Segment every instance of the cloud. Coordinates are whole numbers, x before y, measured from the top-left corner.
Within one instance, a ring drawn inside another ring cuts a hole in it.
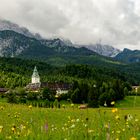
[[[139,43],[140,34],[139,30],[140,24],[140,4],[139,0],[52,0],[54,1],[46,0],[13,0],[0,0],[1,5],[0,6],[0,14],[2,18],[8,19],[20,25],[25,26],[34,32],[38,32],[42,35],[47,37],[58,36],[72,40],[73,42],[85,44],[89,43],[93,43],[93,44],[97,42],[101,39],[103,43],[112,45],[117,47],[121,49],[127,46],[128,48],[135,49],[139,49],[140,41]]]
[[[49,36],[56,35],[58,31],[62,28],[64,28],[67,23],[69,22],[66,16],[65,17],[61,10],[59,10],[57,6],[54,4],[52,4],[48,1],[44,0],[40,1],[36,0],[14,0],[11,2],[7,1],[9,0],[3,1],[5,1],[0,3],[3,3],[3,6],[0,5],[0,13],[4,13],[0,15],[4,15],[1,17],[8,19],[21,25],[27,27],[35,32],[40,32],[45,36]],[[11,3],[13,4],[11,5],[10,3]]]

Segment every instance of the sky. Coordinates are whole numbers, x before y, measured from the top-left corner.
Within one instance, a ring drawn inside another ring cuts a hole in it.
[[[40,33],[44,37],[49,38],[55,37],[59,37],[71,40],[73,43],[82,44],[93,44],[98,43],[100,40],[102,44],[106,44],[111,45],[119,49],[127,48],[132,49],[140,49],[140,0],[0,0],[0,18],[5,19],[20,25],[26,27],[31,31],[35,33]]]

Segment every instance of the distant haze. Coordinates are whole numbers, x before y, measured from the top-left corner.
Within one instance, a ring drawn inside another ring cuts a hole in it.
[[[47,38],[54,37],[60,37],[68,39],[75,43],[84,44],[94,44],[99,42],[99,40],[104,44],[108,44],[120,49],[126,48],[135,49],[140,49],[140,0],[0,0],[0,18],[5,19],[18,24],[22,26],[26,27],[33,32],[36,32]]]

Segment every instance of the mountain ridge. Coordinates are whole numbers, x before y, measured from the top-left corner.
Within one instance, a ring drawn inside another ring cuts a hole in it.
[[[84,47],[78,48],[73,47],[69,46],[62,46],[58,43],[58,39],[56,40],[51,40],[49,43],[51,44],[51,46],[49,45],[42,44],[42,41],[38,40],[34,38],[30,38],[21,34],[17,33],[16,32],[7,30],[8,31],[0,31],[0,56],[9,57],[13,56],[22,58],[27,59],[34,59],[44,61],[46,61],[51,64],[62,65],[69,64],[83,64],[106,63],[104,62],[113,63],[117,63],[119,62],[115,62],[113,59],[102,56]],[[56,46],[56,41],[57,41],[58,44]]]
[[[124,50],[115,57],[115,60],[120,61],[127,63],[136,63],[140,62],[140,50],[132,50],[125,48],[124,49]]]
[[[36,36],[36,34],[31,33],[27,28],[21,27],[20,26],[9,21],[4,20],[0,20],[0,56],[4,56],[9,57],[14,56],[41,59],[45,60],[46,58],[50,60],[50,62],[54,63],[56,59],[60,59],[60,65],[62,61],[63,64],[70,62],[71,63],[76,63],[76,60],[73,59],[78,59],[81,63],[86,63],[93,64],[93,60],[92,59],[94,54],[94,60],[96,56],[97,57],[104,61],[109,61],[105,58],[106,57],[109,57],[114,59],[108,60],[110,61],[119,61],[123,63],[135,63],[140,62],[140,51],[138,50],[131,50],[126,48],[122,51],[113,47],[109,45],[104,45],[100,43],[87,45],[80,45],[72,43],[70,40],[66,40],[62,38],[58,38],[46,39],[42,38],[40,35]],[[100,56],[106,56],[102,57]]]
[[[65,39],[59,38],[61,41],[60,43],[62,44],[59,46],[67,46],[79,48],[81,47],[85,47],[101,55],[109,57],[113,57],[117,55],[120,51],[120,50],[108,45],[97,44],[89,45],[81,45],[75,44],[70,41]],[[22,34],[28,37],[37,39],[38,40],[42,40],[43,43],[43,40],[47,40],[46,41],[58,39],[58,38],[49,39],[45,39],[40,36],[42,35],[36,34],[31,33],[28,29],[24,27],[20,27],[20,26],[7,20],[1,20],[0,18],[0,31],[9,30],[14,31],[18,33]]]

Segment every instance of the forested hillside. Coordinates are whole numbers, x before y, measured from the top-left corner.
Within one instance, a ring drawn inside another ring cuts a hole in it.
[[[0,58],[0,73],[1,77],[0,82],[0,87],[6,87],[25,86],[28,82],[29,84],[30,80],[34,67],[36,65],[42,80],[43,81],[65,81],[72,82],[73,80],[82,79],[87,79],[93,81],[108,81],[112,79],[119,79],[123,81],[127,82],[133,85],[135,85],[140,83],[140,75],[139,71],[140,67],[138,64],[132,65],[134,66],[128,65],[114,65],[114,67],[108,66],[110,65],[99,65],[95,63],[94,65],[77,65],[73,64],[62,67],[51,66],[51,65],[46,63],[32,60],[24,60],[16,58]]]

